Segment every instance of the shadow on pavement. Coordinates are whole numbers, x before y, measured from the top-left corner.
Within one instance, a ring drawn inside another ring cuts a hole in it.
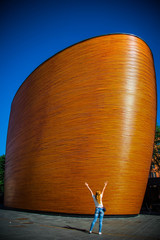
[[[82,232],[89,233],[86,229],[82,229],[69,226],[64,226],[63,228],[74,230],[81,231]]]

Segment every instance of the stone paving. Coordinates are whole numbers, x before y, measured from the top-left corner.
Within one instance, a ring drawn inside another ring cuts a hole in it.
[[[52,214],[35,213],[19,211],[11,210],[0,209],[0,239],[7,240],[14,239],[12,240],[17,240],[21,239],[26,240],[31,239],[35,240],[39,240],[43,239],[46,240],[50,239],[54,240],[59,240],[63,239],[70,240],[74,239],[77,240],[81,239],[85,240],[89,239],[128,240],[160,240],[160,215],[147,215],[141,214],[135,217],[126,218],[116,218],[104,217],[103,224],[102,235],[98,235],[98,220],[95,226],[92,234],[89,234],[88,231],[93,218],[88,216],[89,217],[80,216],[76,217],[70,216],[60,216]]]

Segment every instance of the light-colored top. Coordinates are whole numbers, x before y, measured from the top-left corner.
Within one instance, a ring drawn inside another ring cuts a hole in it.
[[[96,209],[98,206],[98,208],[102,208],[103,207],[102,198],[102,193],[100,196],[100,204],[98,203],[95,197],[95,195],[92,195],[95,205]]]

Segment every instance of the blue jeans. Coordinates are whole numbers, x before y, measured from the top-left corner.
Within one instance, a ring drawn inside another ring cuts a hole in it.
[[[103,209],[101,208],[96,208],[95,210],[95,214],[94,219],[91,225],[90,230],[91,232],[98,218],[99,215],[99,232],[101,232],[102,228],[102,224],[104,213]]]

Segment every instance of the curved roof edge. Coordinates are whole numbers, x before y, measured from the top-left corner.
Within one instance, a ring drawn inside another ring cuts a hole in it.
[[[30,75],[37,69],[42,65],[48,61],[55,56],[68,49],[76,45],[83,43],[83,42],[91,40],[91,39],[103,37],[113,35],[125,35],[132,36],[139,39],[145,43],[149,49],[151,53],[153,60],[154,63],[154,60],[152,52],[148,44],[140,37],[134,34],[128,33],[120,33],[116,32],[118,33],[112,33],[101,35],[95,36],[82,40],[67,47],[59,51],[47,59],[36,67],[26,78],[19,87],[13,98],[11,105],[12,105],[13,102],[17,94],[22,86]]]

